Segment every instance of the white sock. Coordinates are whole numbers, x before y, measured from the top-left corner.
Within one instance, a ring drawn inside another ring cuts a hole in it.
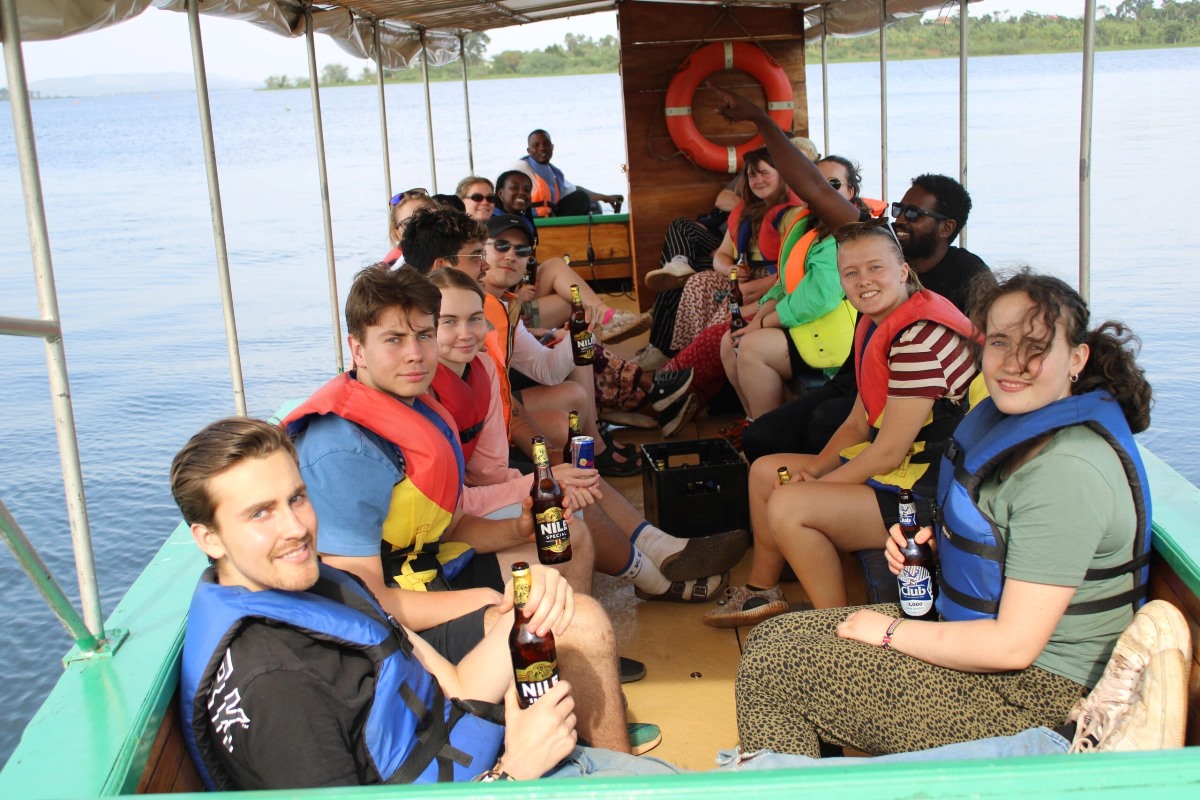
[[[635,549],[639,549],[656,565],[660,564],[665,558],[682,550],[687,546],[687,540],[672,536],[648,522],[644,522],[635,531],[631,539],[634,544]]]
[[[654,562],[647,558],[639,548],[631,545],[631,556],[624,570],[616,574],[616,577],[632,580],[635,586],[645,592],[652,594],[662,594],[670,588],[671,582],[664,577]]]

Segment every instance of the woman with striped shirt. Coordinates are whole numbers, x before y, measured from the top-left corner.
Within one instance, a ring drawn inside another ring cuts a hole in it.
[[[747,626],[789,610],[778,583],[785,561],[792,567],[815,608],[830,608],[847,605],[839,553],[879,548],[898,517],[897,491],[908,487],[919,497],[929,498],[936,483],[934,470],[941,447],[965,411],[967,391],[977,371],[971,348],[973,325],[947,299],[921,288],[915,272],[909,268],[889,227],[860,222],[838,230],[838,270],[843,291],[861,315],[855,338],[855,360],[859,392],[850,414],[824,449],[816,455],[781,454],[760,458],[752,465],[750,477],[751,524],[755,539],[754,559],[748,585],[731,588],[726,603],[705,616],[706,623],[719,627]],[[788,467],[792,483],[779,486],[778,468]]]

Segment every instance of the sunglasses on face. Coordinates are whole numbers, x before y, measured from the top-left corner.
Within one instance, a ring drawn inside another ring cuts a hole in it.
[[[476,203],[481,203],[485,201],[491,204],[495,204],[497,199],[496,194],[488,194],[486,195],[478,193],[473,193],[475,194],[466,195],[464,199],[468,199]]]
[[[395,206],[407,198],[429,195],[427,189],[423,188],[414,188],[402,192],[395,195],[391,198],[390,205]]]
[[[843,183],[840,179],[832,178],[827,181],[830,186],[836,191],[842,189]]]
[[[939,221],[951,219],[948,216],[912,205],[899,202],[894,202],[891,206],[891,213],[892,217],[898,220],[902,218],[909,222],[913,222],[922,216],[927,216]]]
[[[515,245],[505,240],[495,240],[488,242],[498,253],[505,253],[512,249],[517,257],[530,257],[533,253],[533,248],[528,245]]]

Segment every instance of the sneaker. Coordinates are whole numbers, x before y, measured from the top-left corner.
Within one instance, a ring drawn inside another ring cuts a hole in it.
[[[598,414],[600,420],[615,426],[651,430],[656,428],[660,425],[654,418],[644,414],[633,412],[606,410],[600,410]]]
[[[656,371],[671,358],[652,344],[648,344],[637,352],[631,361],[636,364],[644,371],[652,373]]]
[[[743,585],[729,588],[725,599],[718,601],[718,607],[704,614],[703,621],[710,626],[724,628],[751,626],[769,618],[789,611],[790,607],[788,602],[778,586],[768,590],[754,591]]]
[[[1187,691],[1190,663],[1190,633],[1184,617],[1174,606],[1164,600],[1154,600],[1142,607],[1119,639],[1102,676],[1088,696],[1077,701],[1067,719],[1078,724],[1069,752],[1150,750],[1182,747],[1184,743]]]
[[[648,752],[660,744],[662,740],[661,729],[656,725],[649,723],[627,723],[628,738],[632,755],[637,756]]]
[[[687,367],[681,370],[660,371],[655,375],[652,386],[647,396],[647,402],[651,403],[653,409],[658,412],[663,412],[687,392],[693,378],[693,368]]]
[[[599,338],[602,343],[611,344],[623,341],[646,331],[652,326],[652,315],[648,312],[637,314],[627,310],[616,310],[607,323],[601,325]]]
[[[645,276],[645,284],[655,292],[661,292],[681,288],[696,271],[691,265],[687,257],[683,255],[677,255],[660,268],[649,272]]]
[[[627,658],[623,656],[619,658],[619,675],[621,684],[636,682],[642,680],[646,674],[646,668],[644,663],[633,659]]]
[[[669,438],[690,422],[702,408],[704,404],[700,396],[694,393],[688,393],[676,401],[664,411],[660,413],[658,422],[661,426],[661,432],[664,438]]]

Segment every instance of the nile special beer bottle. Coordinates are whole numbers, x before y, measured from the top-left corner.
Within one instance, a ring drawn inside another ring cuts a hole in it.
[[[789,483],[791,479],[790,473],[788,467],[784,466],[780,466],[777,471],[779,485],[785,485]]]
[[[571,341],[575,366],[582,366],[592,365],[594,358],[595,338],[590,329],[582,302],[579,287],[576,283],[570,286],[572,307],[568,325]]]
[[[534,437],[533,442],[533,458],[536,470],[530,494],[533,500],[534,531],[539,560],[542,564],[551,565],[569,561],[572,556],[569,528],[565,516],[562,489],[551,472],[546,442],[540,437]]]
[[[900,528],[906,539],[906,544],[900,551],[904,558],[904,565],[897,577],[900,605],[903,616],[909,619],[936,621],[938,617],[935,605],[937,590],[934,574],[935,568],[933,551],[928,542],[917,544],[914,538],[920,529],[917,519],[916,508],[912,492],[903,488],[899,494],[899,508]]]
[[[511,565],[515,607],[513,624],[509,637],[510,651],[515,677],[517,695],[520,707],[526,708],[537,700],[559,681],[555,643],[552,631],[540,637],[524,615],[523,611],[529,599],[531,584],[530,568],[526,562],[516,562]]]
[[[567,437],[563,453],[563,463],[569,464],[573,464],[572,443],[571,438],[582,435],[579,412],[576,410],[569,411],[569,425]]]
[[[734,332],[744,328],[749,324],[742,315],[740,310],[743,302],[737,276],[738,272],[736,266],[730,270],[730,288],[728,298],[730,314],[730,331]]]

